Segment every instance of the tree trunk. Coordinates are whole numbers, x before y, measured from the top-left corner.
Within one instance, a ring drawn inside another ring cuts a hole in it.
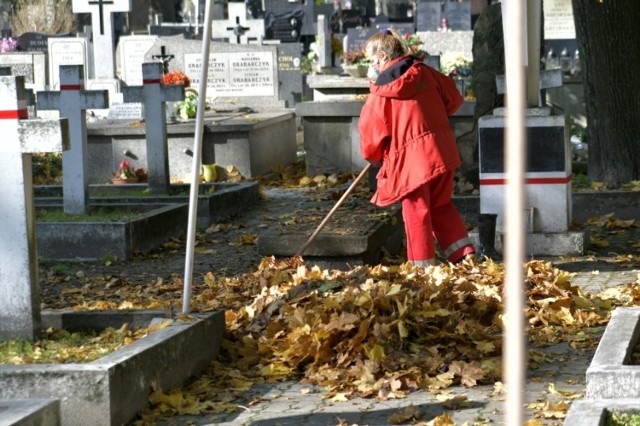
[[[576,31],[583,71],[583,81],[589,137],[588,141],[589,153],[588,173],[591,180],[613,183],[623,183],[640,178],[640,80],[635,74],[640,67],[640,32],[638,32],[638,19],[640,15],[640,0],[572,0]]]

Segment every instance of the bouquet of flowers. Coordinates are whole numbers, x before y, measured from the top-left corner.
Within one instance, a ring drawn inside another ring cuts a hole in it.
[[[464,78],[469,78],[472,74],[472,61],[468,59],[460,53],[453,52],[451,53],[445,53],[441,58],[441,72],[455,79]]]
[[[163,75],[163,82],[165,85],[182,84],[186,87],[190,87],[190,80],[183,72],[179,71],[174,71]]]
[[[119,179],[127,179],[137,177],[136,172],[134,168],[130,164],[127,160],[122,160],[119,165],[118,168],[114,174],[114,178]]]
[[[422,50],[423,41],[415,34],[405,33],[403,37],[404,41],[410,52],[414,55],[419,57],[424,55],[424,56],[428,55],[426,51]]]
[[[17,50],[17,39],[10,37],[3,37],[1,41],[0,42],[0,52],[2,53],[9,52],[13,52]]]

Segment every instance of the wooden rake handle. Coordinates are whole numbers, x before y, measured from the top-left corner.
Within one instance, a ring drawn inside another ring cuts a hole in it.
[[[302,247],[296,254],[295,256],[302,256],[303,254],[309,246],[315,239],[337,210],[343,203],[350,194],[351,194],[358,184],[367,173],[371,167],[371,162],[365,166],[365,167],[360,173],[349,187],[344,193],[331,210],[308,239]]]

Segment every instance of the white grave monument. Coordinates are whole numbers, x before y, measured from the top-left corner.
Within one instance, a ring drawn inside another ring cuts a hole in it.
[[[526,253],[532,255],[574,255],[584,253],[585,233],[570,231],[572,216],[571,157],[568,120],[565,115],[553,114],[550,108],[540,106],[540,89],[554,87],[562,83],[559,74],[553,71],[540,72],[539,44],[537,35],[528,38],[527,84],[528,106],[525,116],[527,160],[525,175],[525,223],[527,230]],[[478,119],[480,181],[480,214],[497,214],[496,231],[501,235],[504,231],[504,212],[507,203],[504,136],[506,119],[504,108],[497,108],[493,113]],[[528,21],[529,28],[538,28],[539,17],[532,13]],[[498,91],[505,91],[502,78],[497,78]]]
[[[119,41],[118,48],[119,75],[126,85],[133,86],[142,84],[142,65],[145,61],[145,55],[154,45],[158,37],[147,35],[132,35],[128,36],[121,36]]]
[[[228,39],[231,44],[247,44],[250,40],[254,40],[260,44],[265,35],[265,25],[263,19],[247,19],[247,14],[245,2],[229,2],[227,6],[229,18],[228,20],[213,20],[211,36],[214,39]]]
[[[35,152],[59,152],[68,148],[69,142],[67,119],[45,120],[28,120],[26,93],[24,89],[24,77],[0,77],[0,132],[3,136],[3,142],[0,146],[0,168],[5,172],[5,179],[0,188],[0,198],[6,201],[0,204],[0,222],[3,226],[3,236],[0,240],[0,287],[3,297],[0,298],[0,339],[24,338],[31,340],[37,339],[40,331],[40,311],[35,219],[33,193],[31,155]]]
[[[65,213],[78,215],[86,213],[89,201],[88,157],[87,146],[86,119],[85,115],[86,109],[99,108],[106,108],[109,104],[108,91],[84,90],[84,73],[82,65],[62,65],[60,69],[60,91],[39,92],[37,96],[38,110],[58,110],[61,117],[65,117],[69,120],[71,148],[63,153],[63,186],[64,208]]]
[[[84,79],[87,80],[90,76],[91,71],[89,63],[89,54],[88,43],[86,39],[79,37],[75,38],[71,37],[66,37],[62,38],[48,38],[49,88],[53,90],[59,90],[59,71],[61,65],[83,65],[84,74]]]
[[[143,86],[124,87],[124,102],[140,102],[144,103],[146,135],[148,186],[151,192],[168,193],[170,182],[168,149],[166,125],[166,102],[179,101],[184,99],[185,94],[183,85],[163,85],[163,64],[156,62],[142,64]]]
[[[94,71],[93,77],[97,79],[113,79],[115,76],[115,60],[114,53],[115,49],[113,27],[113,12],[129,12],[131,9],[131,0],[72,0],[72,9],[74,13],[91,13],[93,43]]]

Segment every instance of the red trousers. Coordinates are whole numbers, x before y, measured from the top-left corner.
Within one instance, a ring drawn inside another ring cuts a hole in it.
[[[450,201],[453,189],[454,173],[450,171],[443,174],[426,183],[406,196],[401,203],[407,243],[407,260],[412,261],[434,260],[436,256],[435,250],[434,237],[448,261],[455,262],[467,255],[475,252],[464,223],[459,213]]]

